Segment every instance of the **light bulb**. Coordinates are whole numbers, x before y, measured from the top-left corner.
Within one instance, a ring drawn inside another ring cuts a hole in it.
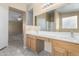
[[[23,19],[21,18],[16,19],[19,21],[20,21]]]

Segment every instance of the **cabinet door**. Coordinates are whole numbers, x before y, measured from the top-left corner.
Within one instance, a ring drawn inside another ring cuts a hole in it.
[[[68,56],[79,56],[79,48],[76,48],[73,46],[72,50],[70,46],[70,50],[68,50]]]
[[[65,49],[57,47],[55,47],[54,50],[54,55],[57,56],[67,56],[67,51]]]
[[[32,37],[31,35],[27,37],[27,47],[31,49],[33,52],[38,53],[42,51],[43,49],[44,51],[44,40],[37,39],[37,37],[33,36]]]
[[[31,47],[32,51],[34,51],[35,53],[36,49],[36,39],[32,38],[31,41]]]
[[[31,38],[27,37],[26,42],[27,45],[25,45],[29,48],[31,48]]]

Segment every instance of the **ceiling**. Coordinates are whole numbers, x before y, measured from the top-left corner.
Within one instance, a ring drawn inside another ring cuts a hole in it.
[[[61,12],[59,13],[70,12],[75,11],[79,11],[79,3],[71,3],[67,4],[64,6],[58,9],[55,10],[59,12]]]

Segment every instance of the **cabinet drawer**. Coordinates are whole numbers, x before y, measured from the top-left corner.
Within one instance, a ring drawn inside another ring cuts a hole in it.
[[[67,51],[66,50],[62,48],[54,47],[54,55],[57,56],[67,56]]]
[[[79,52],[73,50],[69,50],[71,51],[68,51],[68,56],[79,56]]]
[[[79,49],[79,44],[71,43],[72,42],[67,42],[59,40],[54,40],[52,41],[53,43],[52,44],[57,47],[67,48],[68,49],[73,49],[71,48],[75,49]]]
[[[58,40],[54,40],[52,41],[53,43],[52,42],[53,46],[62,48],[66,48],[68,45],[69,44],[63,41]]]
[[[70,43],[68,44],[69,48],[78,49],[79,49],[79,44]]]

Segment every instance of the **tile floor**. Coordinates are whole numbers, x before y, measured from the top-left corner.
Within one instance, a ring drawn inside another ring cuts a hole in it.
[[[24,49],[23,46],[22,35],[20,34],[18,35],[11,35],[9,38],[9,46],[1,50],[0,51],[0,56],[49,56],[49,54],[45,51],[40,52],[39,54],[35,54],[35,53],[28,49]]]

